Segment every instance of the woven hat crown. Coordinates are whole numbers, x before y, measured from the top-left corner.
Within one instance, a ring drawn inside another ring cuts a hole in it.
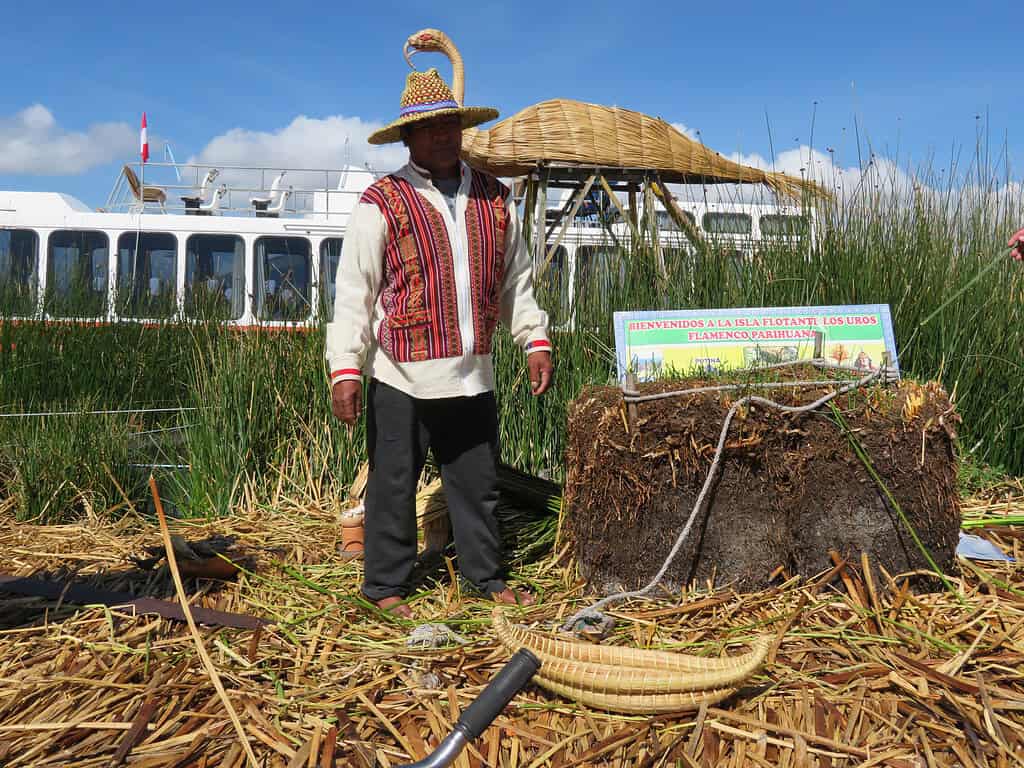
[[[400,104],[402,115],[432,111],[438,109],[453,109],[459,107],[450,88],[444,81],[435,67],[423,72],[413,71],[408,74],[405,87],[402,93]]]
[[[451,114],[459,115],[462,129],[471,128],[498,117],[497,110],[487,107],[466,107],[459,104],[456,100],[451,89],[443,79],[435,67],[423,72],[413,71],[408,74],[400,102],[400,113],[398,119],[371,134],[368,138],[370,144],[382,144],[400,141],[402,128],[416,122]]]

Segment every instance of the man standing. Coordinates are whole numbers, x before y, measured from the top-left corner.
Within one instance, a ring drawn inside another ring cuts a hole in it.
[[[533,395],[541,395],[550,387],[553,371],[546,317],[533,296],[531,259],[523,242],[517,213],[508,189],[491,176],[475,171],[460,160],[461,131],[498,117],[495,109],[460,106],[436,70],[409,73],[401,100],[400,118],[368,138],[373,145],[403,141],[411,153],[409,164],[369,186],[350,217],[337,274],[334,320],[327,327],[326,354],[330,365],[333,413],[346,424],[354,425],[362,411],[362,376],[368,376],[367,441],[370,469],[365,502],[365,572],[362,592],[382,609],[410,618],[411,611],[403,601],[418,549],[414,493],[429,447],[440,467],[462,576],[482,593],[502,603],[533,603],[530,593],[510,589],[501,578],[501,543],[495,515],[498,424],[491,353],[492,337],[499,319],[525,351]]]

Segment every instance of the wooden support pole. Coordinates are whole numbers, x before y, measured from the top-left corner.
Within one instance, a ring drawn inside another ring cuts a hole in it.
[[[656,185],[653,179],[648,175],[644,188],[644,213],[651,239],[651,246],[654,252],[659,274],[663,280],[667,280],[667,270],[659,240],[657,214],[653,189]]]
[[[562,206],[550,227],[545,227],[545,241],[546,243],[550,235],[554,232],[565,217],[569,210],[574,198],[573,195],[569,195]]]
[[[682,211],[671,193],[662,180],[659,174],[653,188],[656,196],[662,201],[670,215],[690,242],[702,256],[708,249],[708,243],[696,226]]]
[[[563,238],[569,226],[575,217],[587,196],[596,178],[596,173],[591,174],[577,195],[575,202],[569,214],[562,227],[556,240],[548,250],[547,255],[537,272],[538,279],[544,274]]]
[[[627,431],[631,433],[635,427],[638,417],[638,411],[636,402],[626,402]],[[638,383],[635,373],[631,371],[625,375],[622,386],[623,392],[633,392],[637,391]]]
[[[637,194],[638,188],[636,184],[631,183],[629,186],[628,197],[629,218],[633,231],[638,231],[637,198]],[[638,241],[635,246],[642,244]]]
[[[633,238],[633,243],[638,243],[641,239],[635,223],[624,208],[609,184],[605,177],[602,174],[599,178],[599,182],[624,221],[628,224]]]
[[[537,191],[537,181],[532,174],[527,178],[525,194],[523,206],[523,233],[525,241],[529,247],[533,247],[535,232],[535,207]]]
[[[546,214],[548,183],[547,169],[543,169],[538,181],[537,200],[535,214],[535,234],[534,251],[535,275],[540,273],[536,271],[543,262],[546,234]]]

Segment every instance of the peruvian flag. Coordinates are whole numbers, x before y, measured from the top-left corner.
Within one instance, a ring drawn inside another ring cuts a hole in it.
[[[141,124],[140,147],[140,151],[142,163],[148,162],[149,157],[149,148],[147,134],[147,122],[146,113],[144,112],[142,116]]]

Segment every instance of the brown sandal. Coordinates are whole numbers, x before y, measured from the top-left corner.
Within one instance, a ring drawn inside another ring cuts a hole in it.
[[[342,518],[342,544],[339,550],[339,554],[344,562],[362,559],[364,554],[364,530],[362,517]]]

